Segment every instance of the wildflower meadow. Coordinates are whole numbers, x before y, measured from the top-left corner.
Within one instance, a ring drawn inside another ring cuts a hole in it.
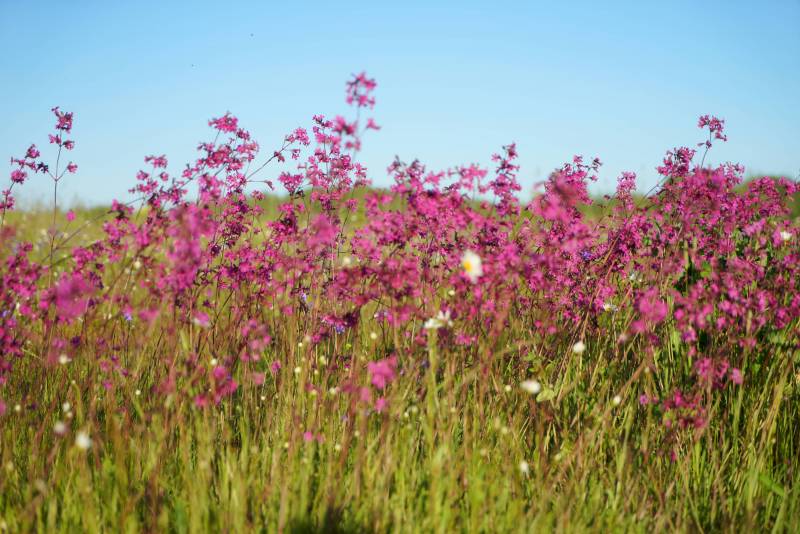
[[[724,120],[708,115],[685,127],[687,145],[669,149],[657,166],[660,182],[648,193],[636,192],[636,174],[622,173],[614,195],[592,196],[587,188],[601,170],[601,159],[577,156],[552,172],[525,201],[514,142],[497,148],[490,167],[470,165],[432,171],[420,161],[395,160],[388,165],[391,188],[372,187],[369,177],[385,172],[359,163],[360,148],[382,132],[374,119],[376,81],[362,72],[345,83],[349,117],[319,115],[286,135],[280,146],[261,146],[233,114],[212,118],[195,160],[181,167],[160,154],[144,156],[142,170],[132,172],[129,197],[105,206],[70,209],[59,196],[59,183],[80,179],[80,161],[71,160],[77,115],[53,107],[53,129],[36,140],[20,140],[0,200],[0,532],[439,532],[660,531],[797,532],[800,528],[800,234],[797,182],[790,178],[747,176],[736,163],[711,164],[714,147],[727,141]],[[18,193],[33,179],[51,182],[53,195],[34,210],[14,205]]]

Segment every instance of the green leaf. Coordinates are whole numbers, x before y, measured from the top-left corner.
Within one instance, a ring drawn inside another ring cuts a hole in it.
[[[552,388],[546,387],[537,395],[537,402],[552,401],[556,396],[556,392]]]
[[[786,497],[785,496],[784,488],[779,485],[774,481],[766,474],[762,472],[763,473],[759,473],[759,480],[763,486],[782,498]]]

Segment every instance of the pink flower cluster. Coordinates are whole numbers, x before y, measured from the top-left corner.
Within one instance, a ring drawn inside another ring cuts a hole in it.
[[[770,335],[795,326],[800,315],[800,246],[788,201],[799,190],[792,180],[764,178],[743,183],[743,168],[729,164],[709,168],[695,161],[695,151],[685,147],[669,151],[658,170],[664,182],[650,197],[636,198],[634,173],[624,173],[597,217],[585,214],[594,202],[586,189],[597,176],[602,162],[577,157],[552,172],[532,201],[521,202],[516,146],[512,143],[493,156],[493,169],[472,165],[437,171],[418,161],[395,160],[387,169],[393,183],[389,190],[370,189],[367,170],[357,159],[364,131],[379,129],[373,120],[314,117],[309,131],[299,127],[285,137],[281,147],[261,159],[259,146],[231,113],[209,121],[215,140],[198,144],[197,158],[177,174],[169,174],[167,156],[148,156],[132,190],[139,205],[114,202],[102,225],[103,239],[69,248],[66,242],[43,259],[6,229],[0,235],[0,399],[26,344],[70,359],[99,350],[134,353],[152,339],[163,339],[158,391],[181,395],[200,407],[225,401],[241,390],[279,379],[287,356],[274,351],[300,336],[303,345],[333,354],[329,369],[341,390],[379,413],[391,409],[384,395],[399,374],[421,374],[432,329],[421,327],[444,308],[449,314],[436,324],[438,351],[462,354],[484,373],[504,330],[524,324],[530,333],[517,350],[496,355],[522,366],[526,347],[547,346],[554,361],[564,357],[576,338],[614,338],[616,357],[647,359],[670,343],[692,363],[693,375],[660,391],[642,392],[641,404],[658,406],[668,427],[702,427],[709,397],[743,383],[746,362],[770,356],[759,345]],[[350,354],[339,354],[340,342],[376,332],[392,332],[393,348],[363,365]],[[47,173],[57,182],[64,174],[47,166],[33,144],[22,158],[12,159],[11,186],[24,183],[29,173]],[[361,73],[348,82],[346,100],[358,111],[375,107],[375,81]],[[73,115],[54,108],[58,123],[50,142],[69,151]],[[116,364],[106,379],[109,388],[121,387],[140,378]],[[725,140],[723,121],[706,115],[698,122],[712,140]],[[262,201],[275,184],[282,188],[279,208],[268,214]],[[479,264],[480,275],[464,275],[464,252]],[[179,332],[192,329],[191,350],[178,349]],[[14,207],[9,187],[2,195],[3,214]],[[282,322],[289,316],[303,331],[288,333]],[[796,330],[787,342],[798,346]]]

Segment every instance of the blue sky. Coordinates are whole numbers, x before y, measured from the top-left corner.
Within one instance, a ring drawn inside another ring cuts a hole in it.
[[[384,128],[366,139],[362,159],[376,185],[389,184],[385,170],[396,154],[405,160],[420,159],[436,170],[471,161],[488,166],[491,154],[510,141],[518,142],[524,193],[573,154],[598,155],[605,164],[595,190],[611,189],[622,170],[637,171],[642,191],[656,182],[654,169],[668,148],[701,140],[696,117],[707,112],[726,118],[730,142],[712,150],[710,161],[738,161],[753,173],[780,173],[796,177],[800,169],[800,2],[490,2],[321,2],[64,2],[0,0],[0,157],[19,156],[31,141],[45,148],[54,104],[75,112],[75,160],[81,169],[60,186],[64,199],[92,203],[125,197],[145,154],[166,153],[175,172],[192,159],[197,142],[208,138],[207,119],[231,110],[269,153],[294,126],[308,126],[313,113],[344,114],[344,81],[351,73],[365,70],[378,80],[376,119]],[[40,176],[21,190],[23,201],[45,201],[51,186]]]

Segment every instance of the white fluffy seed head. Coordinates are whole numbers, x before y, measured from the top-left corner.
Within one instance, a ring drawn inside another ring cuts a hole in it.
[[[92,440],[86,432],[81,431],[76,434],[75,445],[80,449],[85,451],[89,449],[92,444]]]
[[[527,476],[529,473],[529,465],[527,461],[523,460],[519,463],[519,469],[522,474]]]
[[[532,395],[538,394],[541,390],[541,384],[536,380],[524,380],[519,386],[526,392]]]
[[[586,346],[583,341],[579,341],[573,345],[572,350],[575,354],[581,354],[586,350]]]

